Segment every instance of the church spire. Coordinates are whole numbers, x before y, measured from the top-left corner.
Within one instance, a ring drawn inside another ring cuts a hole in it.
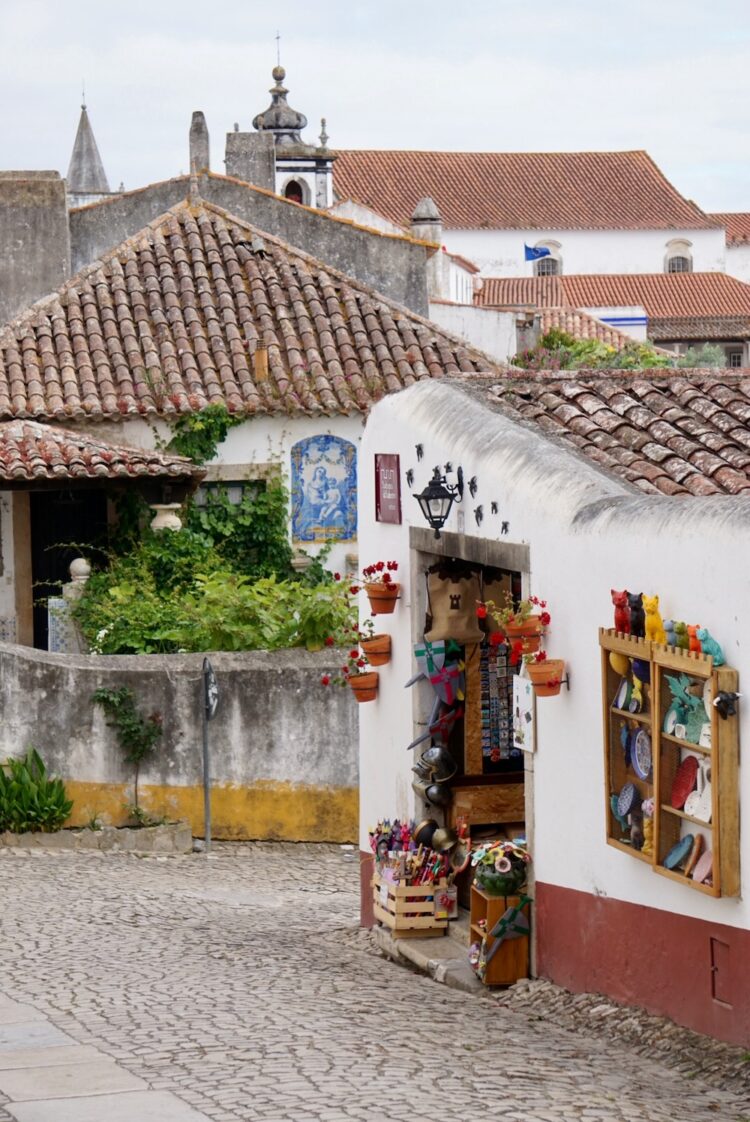
[[[99,196],[110,193],[110,189],[88,116],[85,100],[81,104],[81,113],[67,175],[67,185],[69,196]]]

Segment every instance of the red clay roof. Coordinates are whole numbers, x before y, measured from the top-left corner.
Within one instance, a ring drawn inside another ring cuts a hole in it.
[[[540,324],[542,335],[553,329],[564,331],[577,340],[596,340],[612,347],[619,351],[625,346],[634,342],[632,337],[594,317],[577,309],[568,307],[540,308]]]
[[[334,187],[337,197],[353,196],[403,227],[407,224],[420,198],[432,196],[447,229],[704,229],[720,225],[677,192],[646,152],[479,153],[382,150],[339,150],[334,167]]]
[[[366,411],[375,401],[416,381],[454,372],[497,369],[499,364],[437,326],[300,251],[203,201],[198,205],[180,204],[70,280],[59,292],[37,303],[0,332],[0,417],[27,416],[43,419],[185,413],[222,402],[234,413],[330,414]],[[268,349],[268,376],[255,376],[253,356],[260,340]],[[260,239],[264,252],[254,253],[253,241]]]
[[[592,307],[643,306],[650,320],[660,318],[722,316],[750,316],[750,286],[724,273],[562,275],[557,277],[484,278],[482,290],[475,295],[475,302],[484,306],[573,306],[579,308]]]
[[[701,370],[680,372],[651,370],[647,376],[617,371],[523,374],[512,372],[493,384],[487,379],[476,379],[477,383],[487,386],[487,398],[512,418],[529,422],[559,444],[574,449],[601,468],[647,494],[706,495],[750,493],[750,369],[738,372]]]
[[[204,475],[205,471],[183,457],[114,444],[80,432],[25,420],[0,423],[0,479],[7,482],[108,479],[117,480],[164,477],[181,478]]]
[[[707,216],[724,226],[726,230],[726,246],[734,246],[750,244],[750,213],[735,212],[714,213]]]

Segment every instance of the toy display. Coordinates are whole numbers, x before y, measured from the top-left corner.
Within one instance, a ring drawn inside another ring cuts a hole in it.
[[[659,610],[659,599],[658,595],[648,596],[644,594],[642,600],[645,616],[644,621],[645,637],[651,641],[662,643],[666,643],[666,634]]]
[[[696,634],[701,646],[702,652],[712,657],[715,666],[721,666],[725,664],[725,659],[723,651],[721,647],[705,628],[698,628]]]
[[[630,630],[631,634],[637,637],[645,637],[645,616],[642,593],[634,594],[628,593],[628,600],[630,616]]]
[[[617,591],[611,588],[611,597],[614,608],[614,626],[616,631],[629,634],[631,629],[630,616],[630,609],[627,590]]]

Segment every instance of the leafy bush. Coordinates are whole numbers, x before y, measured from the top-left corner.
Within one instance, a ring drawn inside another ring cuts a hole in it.
[[[698,347],[692,347],[677,359],[676,365],[680,368],[713,368],[726,366],[726,357],[723,349],[719,345],[705,343]]]
[[[279,481],[271,481],[256,494],[246,491],[239,503],[231,503],[225,487],[206,492],[204,505],[189,502],[185,516],[185,527],[211,544],[225,565],[238,571],[259,577],[291,575],[292,552],[288,536],[288,498],[286,490]]]
[[[33,831],[53,832],[59,829],[70,815],[73,804],[72,800],[67,799],[64,783],[61,779],[49,777],[42,759],[34,748],[30,747],[22,759],[9,758],[0,768],[0,830],[8,830],[14,833]]]
[[[532,371],[586,369],[637,369],[670,366],[672,361],[658,354],[652,346],[633,340],[625,344],[621,350],[595,339],[577,340],[563,331],[553,329],[540,338],[538,346],[520,352],[511,360],[513,364]]]

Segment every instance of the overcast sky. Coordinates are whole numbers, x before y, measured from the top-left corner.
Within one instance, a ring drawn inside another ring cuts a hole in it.
[[[331,146],[513,151],[646,149],[680,191],[707,210],[750,210],[750,1],[741,0],[538,0],[534,3],[515,0],[286,0],[282,3],[233,0],[0,0],[0,98],[0,168],[67,168],[79,115],[83,78],[90,117],[111,186],[136,187],[187,170],[187,136],[192,109],[204,109],[210,129],[212,169],[223,172],[224,135],[237,120],[244,131],[267,104],[278,28],[291,105],[308,116],[307,140],[317,137],[321,115],[327,118]]]

